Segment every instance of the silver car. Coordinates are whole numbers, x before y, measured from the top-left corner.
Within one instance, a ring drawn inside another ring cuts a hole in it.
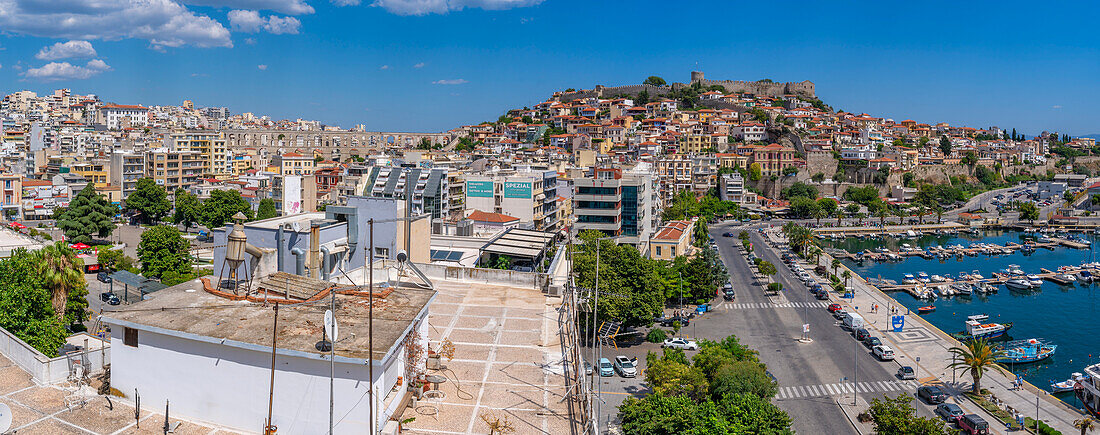
[[[633,361],[625,356],[620,355],[615,358],[614,368],[623,377],[632,378],[637,376],[637,369]]]

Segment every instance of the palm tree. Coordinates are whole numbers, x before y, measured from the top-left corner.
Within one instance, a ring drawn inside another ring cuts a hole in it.
[[[922,205],[921,205],[916,208],[916,212],[918,217],[919,224],[923,224],[923,217],[927,212],[926,208]]]
[[[840,260],[834,258],[831,264],[833,271],[833,275],[835,275],[837,270],[841,265],[842,264]]]
[[[963,347],[954,347],[948,350],[953,354],[953,363],[947,367],[961,370],[964,374],[969,373],[973,379],[972,390],[973,394],[981,394],[980,381],[985,372],[992,368],[1005,375],[1004,369],[997,365],[996,360],[1003,355],[1003,351],[991,347],[985,339],[967,342]]]
[[[76,257],[75,251],[61,241],[52,245],[48,245],[34,252],[36,263],[37,271],[43,278],[51,293],[51,304],[56,316],[63,320],[69,291],[83,284],[84,280],[82,272],[83,266],[83,261]]]
[[[842,219],[844,218],[845,214],[844,210],[843,210],[839,208],[834,211],[834,215],[837,219],[837,227],[842,226]]]
[[[885,225],[885,220],[888,213],[887,209],[884,207],[880,207],[879,209],[875,211],[875,213],[876,217],[880,218],[880,225],[884,227]]]
[[[849,279],[850,279],[852,275],[850,271],[850,270],[845,269],[847,270],[843,271],[842,276],[845,281],[845,285],[846,289],[848,287]]]
[[[1095,209],[1096,206],[1100,205],[1100,195],[1092,195],[1090,199],[1090,202],[1092,207],[1091,208]]]
[[[864,213],[862,212],[858,212],[857,211],[856,216],[858,220],[858,224],[856,224],[862,226],[862,220],[868,216]]]
[[[822,255],[822,251],[819,247],[815,246],[811,246],[809,249],[809,253],[810,255],[815,257],[815,266],[819,264],[820,258],[821,253]]]
[[[1087,417],[1082,419],[1076,420],[1074,422],[1074,427],[1081,430],[1081,435],[1085,435],[1086,431],[1090,431],[1096,428],[1096,421],[1092,418]]]
[[[942,223],[942,217],[944,213],[944,211],[943,207],[937,204],[934,208],[933,210],[937,217],[937,224]]]
[[[820,226],[820,222],[822,218],[827,216],[827,212],[819,207],[815,207],[812,211],[811,216],[816,219],[817,226]]]

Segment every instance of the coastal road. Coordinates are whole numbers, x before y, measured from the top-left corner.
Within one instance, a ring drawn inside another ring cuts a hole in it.
[[[719,304],[714,313],[698,322],[698,338],[719,338],[735,333],[742,343],[759,351],[761,360],[777,380],[780,388],[775,402],[792,416],[795,430],[800,433],[856,433],[836,401],[851,388],[856,389],[860,397],[868,402],[873,398],[915,392],[917,381],[900,381],[895,375],[900,365],[894,361],[882,362],[876,358],[847,331],[837,326],[837,322],[824,307],[829,302],[815,299],[772,250],[756,230],[750,231],[755,254],[776,265],[779,272],[774,279],[783,284],[784,290],[779,296],[767,296],[759,286],[753,285],[752,272],[739,248],[740,239],[720,236],[726,231],[737,233],[742,229],[731,224],[720,224],[711,227],[712,236],[717,242],[720,254],[729,271],[737,293],[736,301]],[[813,343],[803,344],[798,341],[803,323],[809,324]],[[932,416],[932,408],[914,399],[919,415]]]

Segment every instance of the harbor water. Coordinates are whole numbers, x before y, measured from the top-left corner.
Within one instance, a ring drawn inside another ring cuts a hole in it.
[[[1001,284],[996,294],[942,297],[933,302],[917,299],[904,292],[888,293],[915,316],[918,307],[934,305],[937,310],[920,316],[947,333],[962,332],[967,315],[988,314],[990,322],[1014,323],[1008,335],[1013,339],[1043,338],[1059,346],[1053,358],[1036,363],[1005,366],[1037,387],[1050,390],[1050,383],[1064,381],[1074,372],[1082,372],[1085,365],[1100,362],[1100,335],[1095,330],[1100,324],[1100,283],[1087,284],[1079,282],[1064,286],[1045,280],[1041,288],[1027,291],[1010,290]],[[1089,234],[1070,234],[1091,241],[1092,245],[1086,249],[1057,247],[1052,250],[1039,249],[1027,256],[1019,251],[1008,255],[985,255],[954,257],[944,260],[910,256],[899,262],[844,261],[847,266],[868,280],[885,279],[901,283],[905,273],[958,277],[961,272],[977,271],[986,278],[1015,264],[1027,274],[1040,273],[1041,267],[1055,272],[1059,266],[1076,266],[1087,262],[1100,261],[1100,252],[1096,252],[1100,237]],[[894,238],[827,240],[821,241],[825,247],[840,248],[853,253],[884,247],[896,252],[904,242],[916,248],[984,243],[1003,245],[1009,242],[1022,243],[1035,235],[1016,231],[986,231],[981,234],[929,235],[911,239]],[[1058,395],[1068,403],[1079,407],[1072,393]]]

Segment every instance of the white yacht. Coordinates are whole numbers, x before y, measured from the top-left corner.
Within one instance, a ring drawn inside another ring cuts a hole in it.
[[[919,272],[917,276],[917,278],[918,282],[925,283],[930,283],[931,281],[928,274],[925,272]]]

